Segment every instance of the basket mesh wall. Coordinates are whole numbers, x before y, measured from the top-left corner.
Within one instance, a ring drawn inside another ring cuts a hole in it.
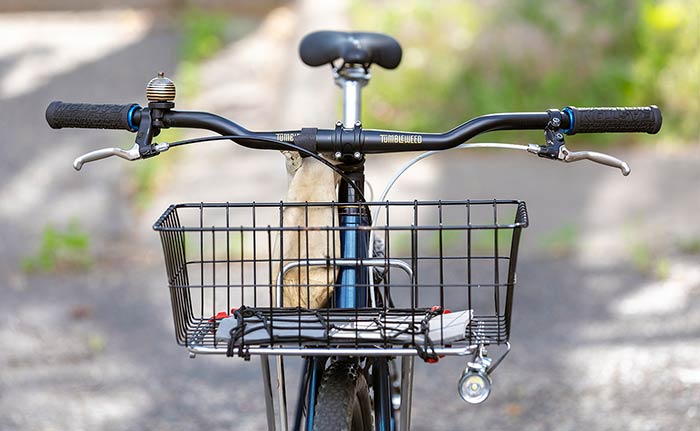
[[[231,333],[237,346],[283,345],[288,346],[449,346],[470,345],[476,342],[502,343],[508,340],[520,228],[527,227],[527,212],[523,201],[475,201],[389,202],[361,204],[313,203],[206,203],[174,205],[167,209],[154,226],[161,236],[171,297],[177,342],[186,345],[216,346],[222,343],[215,335],[219,324],[230,315],[247,326]],[[368,274],[356,287],[375,299],[375,307],[349,310],[333,308],[333,292],[339,286],[340,272],[349,270]],[[444,337],[443,330],[428,332],[436,319],[445,320],[447,308],[453,312],[468,311],[471,317],[462,339]],[[339,227],[340,214],[370,212],[375,220],[374,227],[361,225]],[[355,256],[366,256],[360,262],[342,258],[342,238],[350,232],[357,236]],[[255,334],[256,329],[267,333],[269,338]],[[276,307],[277,300],[283,301],[283,308]]]

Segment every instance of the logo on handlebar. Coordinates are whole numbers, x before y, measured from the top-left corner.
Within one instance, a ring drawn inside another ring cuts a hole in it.
[[[288,142],[294,142],[294,137],[300,135],[300,133],[277,133],[275,138],[279,141]]]
[[[380,134],[380,143],[399,143],[404,144],[402,143],[413,144],[418,144],[422,143],[423,137],[420,135],[414,135],[392,134],[391,135],[385,134]]]

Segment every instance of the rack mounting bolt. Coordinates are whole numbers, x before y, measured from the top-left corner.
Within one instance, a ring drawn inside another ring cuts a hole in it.
[[[340,121],[337,121],[336,124],[337,127],[342,127],[343,125],[344,124]]]
[[[359,160],[360,158],[361,160],[362,154],[359,152],[354,152],[353,156],[354,158]]]
[[[360,121],[356,121],[354,125],[357,127],[361,127],[362,123]]]
[[[342,153],[340,152],[336,152],[334,155],[335,159],[340,159],[342,157]]]

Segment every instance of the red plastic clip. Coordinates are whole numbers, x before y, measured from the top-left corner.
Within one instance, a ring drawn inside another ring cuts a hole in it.
[[[209,319],[208,320],[209,322],[213,322],[216,320],[227,318],[237,310],[237,308],[231,308],[230,313],[224,312],[226,311],[221,311],[217,313]]]
[[[428,358],[426,362],[429,363],[436,363],[440,360],[438,359],[439,358],[443,358],[446,356],[444,355],[439,355],[438,354],[438,358]],[[435,306],[431,307],[431,312],[435,312],[441,310],[441,306]],[[451,309],[443,309],[441,314],[449,314],[451,313]]]
[[[222,312],[218,312],[212,319],[214,320],[218,320],[223,319],[229,317],[229,315],[227,312],[221,311]]]
[[[439,306],[432,306],[431,308],[431,312],[435,312],[441,310],[442,308]],[[441,315],[442,314],[450,314],[452,310],[448,309],[443,309]]]

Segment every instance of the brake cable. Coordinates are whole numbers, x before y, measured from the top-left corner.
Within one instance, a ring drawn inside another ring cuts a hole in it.
[[[224,135],[222,136],[214,136],[194,138],[177,141],[171,143],[167,143],[167,148],[184,145],[203,142],[223,140],[268,142],[283,146],[313,158],[324,164],[331,169],[348,183],[358,194],[360,201],[366,208],[369,219],[368,221],[370,226],[372,225],[372,217],[370,208],[366,204],[366,200],[363,192],[348,175],[346,175],[343,171],[320,155],[300,146],[287,142],[265,137],[252,136],[246,135]],[[164,146],[165,143],[160,143],[156,145]]]
[[[497,143],[466,143],[444,150],[435,150],[422,153],[412,159],[401,167],[397,172],[390,180],[377,201],[379,203],[384,202],[389,192],[401,175],[418,162],[433,155],[446,151],[457,149],[492,148],[512,149],[528,151],[528,145]],[[369,281],[370,287],[370,300],[372,304],[376,304],[376,299],[373,287],[374,283],[371,277]],[[379,216],[380,207],[377,207],[371,219],[375,221],[369,225],[374,229]],[[374,235],[370,235],[368,243],[368,252],[370,256],[373,254],[374,240]],[[389,295],[389,301],[392,297]]]
[[[168,143],[168,147],[172,147],[196,143],[221,140],[252,141],[260,141],[278,144],[286,147],[292,150],[297,151],[315,159],[322,163],[331,169],[350,184],[358,194],[362,202],[366,202],[364,195],[357,185],[343,171],[321,156],[309,150],[291,143],[277,140],[270,138],[253,136],[239,135],[224,135],[222,136],[217,136],[194,138]]]

